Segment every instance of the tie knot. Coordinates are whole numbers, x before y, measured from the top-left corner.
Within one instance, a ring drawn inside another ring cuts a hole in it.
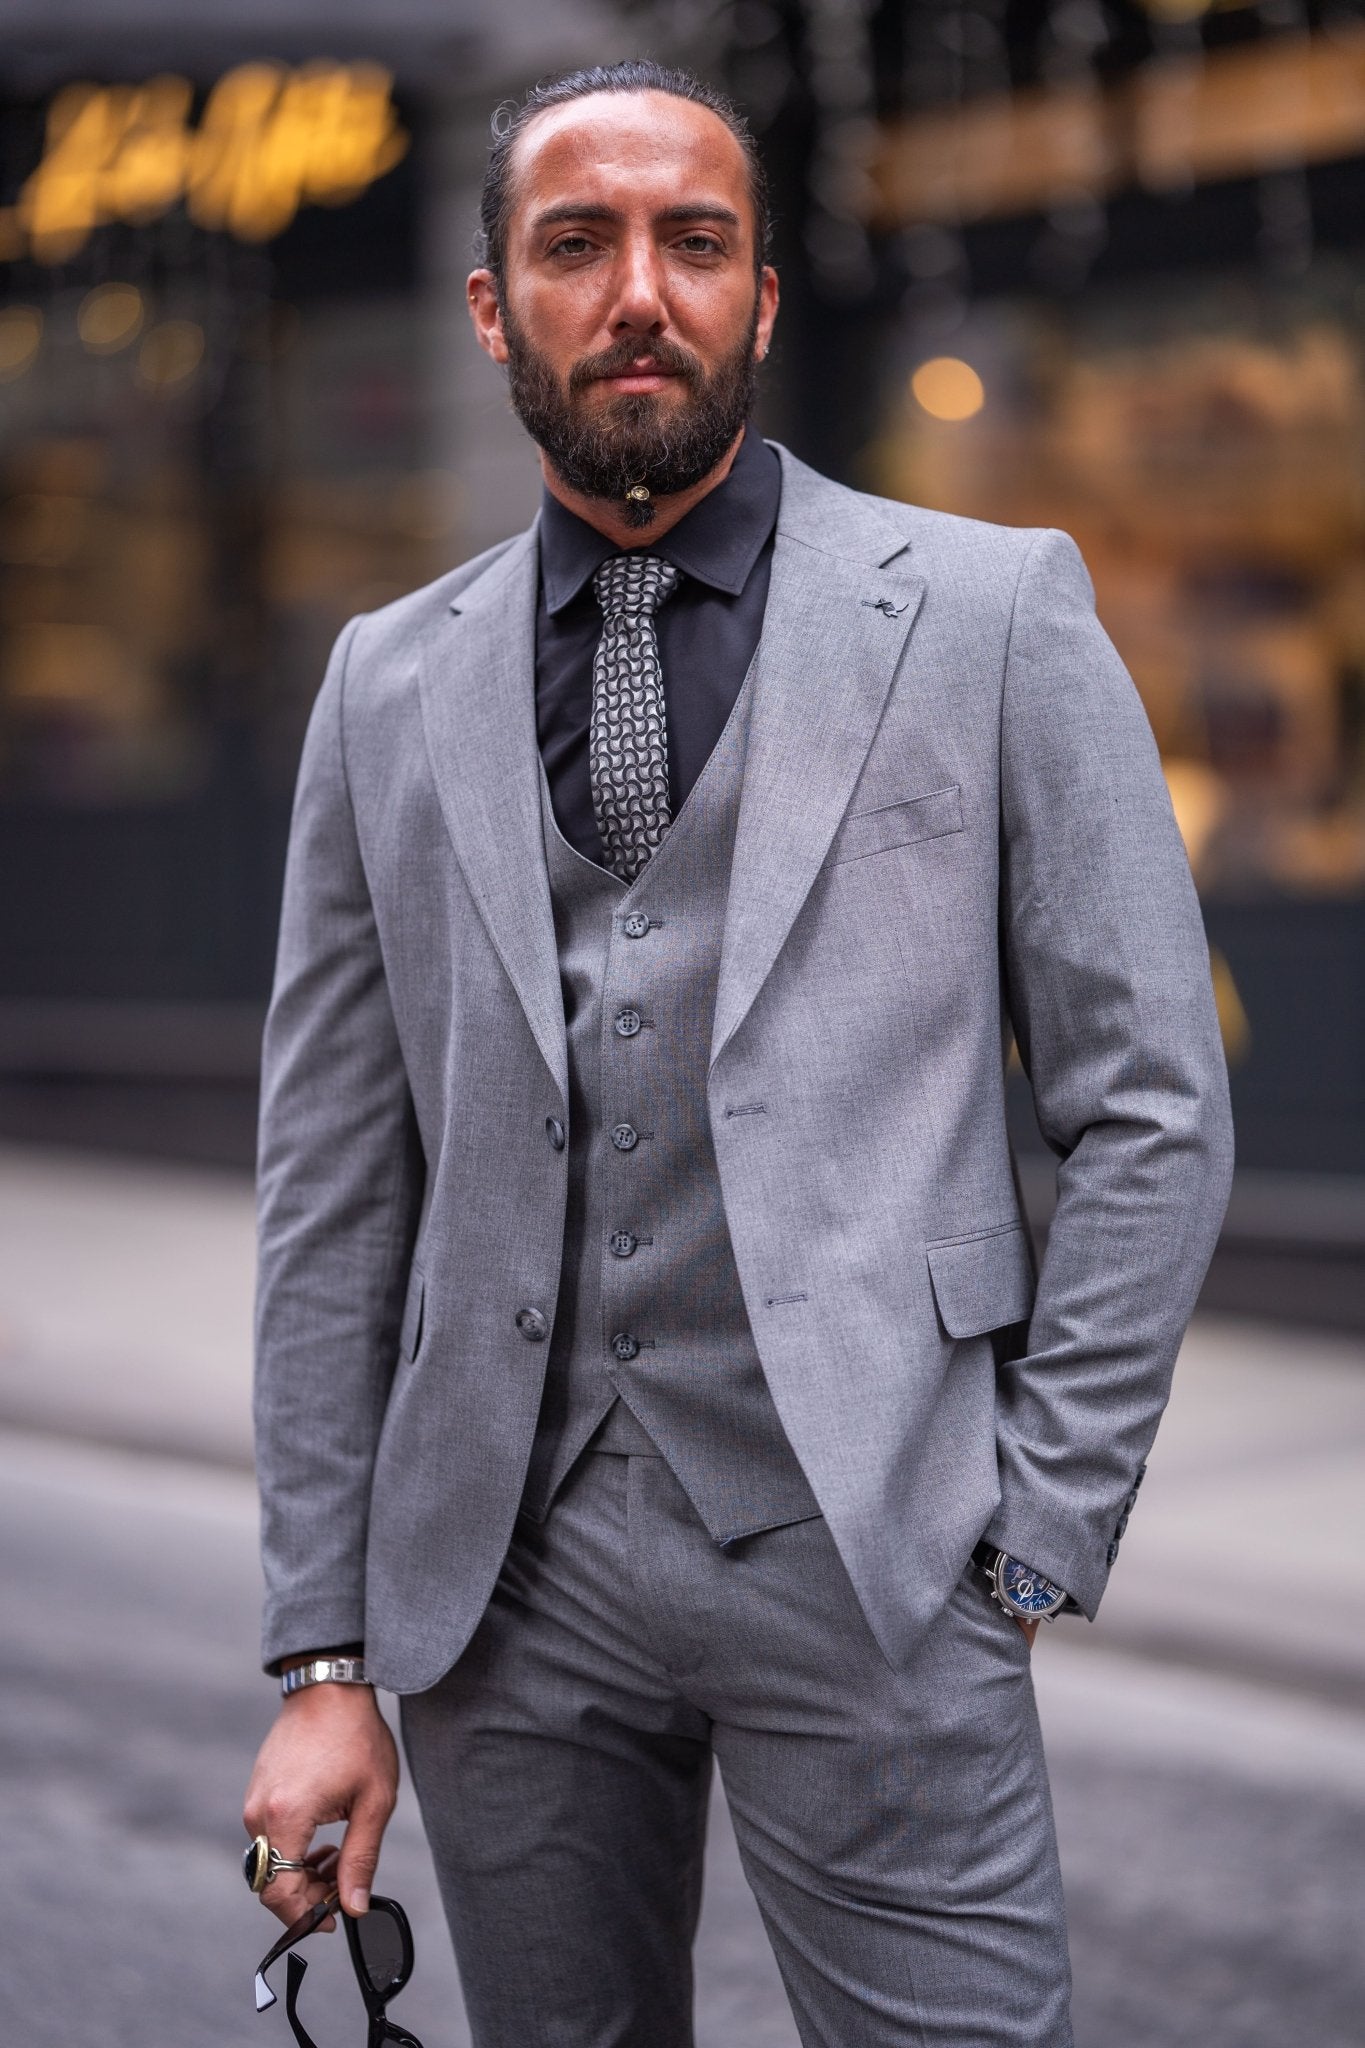
[[[593,586],[604,617],[634,614],[652,615],[677,586],[681,574],[672,563],[653,555],[625,554],[608,559],[600,565],[593,577]]]

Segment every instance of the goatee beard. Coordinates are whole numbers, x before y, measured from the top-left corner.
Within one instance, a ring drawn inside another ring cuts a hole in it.
[[[509,392],[516,414],[559,478],[573,491],[593,499],[615,501],[630,526],[646,529],[656,517],[654,499],[689,490],[719,464],[747,421],[755,395],[758,299],[742,340],[708,378],[697,359],[672,341],[628,336],[608,350],[573,365],[566,388],[503,307],[503,329],[508,349]],[[660,404],[661,394],[625,393],[587,411],[583,395],[597,379],[624,373],[645,352],[660,370],[676,375],[687,387],[683,404]]]

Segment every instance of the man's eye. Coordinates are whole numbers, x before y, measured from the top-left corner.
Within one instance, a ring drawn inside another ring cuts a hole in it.
[[[552,246],[550,253],[554,255],[564,255],[573,256],[582,254],[590,248],[591,244],[586,236],[578,235],[570,235],[562,238]]]
[[[721,252],[721,245],[715,236],[703,234],[697,234],[683,237],[679,245],[688,253],[712,254]]]

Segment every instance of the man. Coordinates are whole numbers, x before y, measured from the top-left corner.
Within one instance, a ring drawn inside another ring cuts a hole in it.
[[[1099,1605],[1226,1199],[1231,1156],[1226,1091],[1199,913],[1147,726],[1068,538],[972,523],[848,492],[745,428],[777,309],[760,164],[732,108],[687,77],[634,63],[538,87],[494,146],[484,198],[486,261],[468,281],[472,320],[540,451],[546,495],[532,530],[343,633],[317,704],[301,769],[263,1087],[258,1411],[268,1593],[265,1659],[300,1676],[255,1767],[245,1821],[297,1864],[323,1821],[349,1817],[338,1877],[343,1907],[363,1913],[398,1767],[366,1680],[403,1694],[403,1726],[479,2048],[681,2048],[691,2040],[691,1961],[712,1753],[805,2043],[1066,2044],[1066,1935],[1028,1663],[1037,1614]],[[1059,1203],[1037,1288],[1004,1125],[1003,1073],[1012,1030],[1059,1164]],[[326,1894],[310,1868],[279,1874],[263,1896],[286,1922]]]

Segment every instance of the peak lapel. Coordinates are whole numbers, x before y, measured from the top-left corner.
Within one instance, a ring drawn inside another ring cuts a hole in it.
[[[759,658],[729,894],[712,1042],[713,1064],[745,1018],[803,905],[856,785],[923,596],[924,580],[907,574],[901,561],[877,565],[906,551],[904,539],[863,513],[860,500],[793,464],[784,454],[784,518],[780,520]],[[798,537],[805,517],[788,525],[786,495],[794,480],[804,515],[818,497],[835,516],[857,505],[859,527],[849,555],[831,554]]]
[[[544,850],[534,688],[537,544],[534,527],[456,598],[452,613],[435,623],[422,649],[421,699],[429,752],[447,829],[490,938],[515,989],[550,1072],[567,1101],[567,1054],[554,925]]]

